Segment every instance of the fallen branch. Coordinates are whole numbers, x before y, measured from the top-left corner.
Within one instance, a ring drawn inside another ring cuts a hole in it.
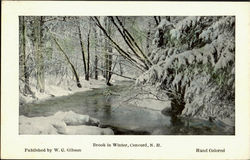
[[[137,80],[134,78],[125,76],[111,71],[107,71],[118,76],[129,79],[133,80]],[[104,71],[105,70],[97,67],[98,70]]]

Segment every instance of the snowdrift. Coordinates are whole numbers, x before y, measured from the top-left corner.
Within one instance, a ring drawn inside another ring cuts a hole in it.
[[[30,117],[20,116],[19,119],[19,134],[39,135],[40,134],[53,134],[80,135],[112,135],[115,133],[109,128],[102,128],[98,127],[100,123],[100,121],[87,115],[83,115],[75,113],[72,111],[67,112],[63,112],[59,111],[52,116],[46,117],[36,117],[28,118]]]

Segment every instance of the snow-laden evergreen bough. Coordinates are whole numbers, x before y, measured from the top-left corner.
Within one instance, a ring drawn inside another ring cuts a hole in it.
[[[148,55],[154,64],[151,68],[138,78],[136,82],[137,86],[147,85],[149,84],[157,87],[160,92],[164,92],[167,97],[171,100],[171,114],[192,117],[210,119],[217,119],[222,120],[233,126],[234,126],[235,103],[235,17],[231,16],[225,16],[221,17],[217,16],[209,17],[195,17],[186,17],[175,23],[172,23],[164,19],[157,27],[154,40],[153,41],[153,51]]]

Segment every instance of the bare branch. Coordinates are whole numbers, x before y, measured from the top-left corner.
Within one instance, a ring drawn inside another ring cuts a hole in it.
[[[119,74],[111,71],[108,71],[111,73],[121,77],[133,80],[137,80],[135,78],[129,77],[122,75]],[[97,67],[98,70],[104,71],[105,70]]]

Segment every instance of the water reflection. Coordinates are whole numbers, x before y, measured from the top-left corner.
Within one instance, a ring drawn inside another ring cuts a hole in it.
[[[205,121],[197,120],[182,119],[177,117],[172,116],[172,117],[163,115],[160,111],[156,111],[148,109],[137,107],[130,105],[117,106],[112,103],[112,98],[115,102],[115,96],[109,95],[108,98],[102,93],[106,90],[102,88],[103,89],[96,89],[89,91],[78,93],[68,96],[55,98],[35,104],[27,104],[21,107],[19,111],[20,115],[24,115],[29,117],[40,116],[49,116],[54,114],[59,111],[73,111],[80,114],[87,114],[93,117],[100,119],[102,124],[116,129],[115,133],[120,134],[155,134],[159,135],[161,134],[165,135],[188,134],[225,134],[221,129],[214,125]],[[118,90],[120,86],[113,86],[108,89]]]

